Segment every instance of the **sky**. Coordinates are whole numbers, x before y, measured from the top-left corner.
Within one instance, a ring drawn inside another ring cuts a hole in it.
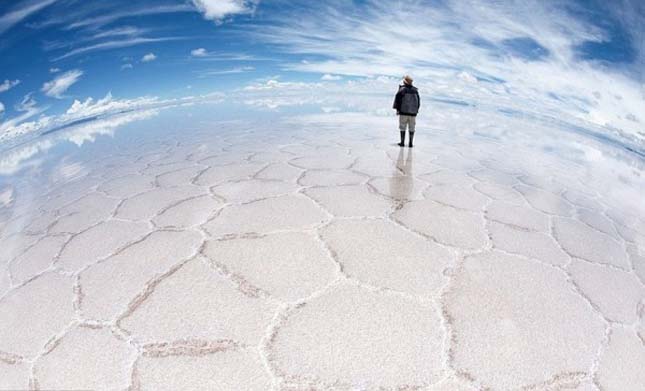
[[[103,114],[217,97],[274,108],[307,99],[365,94],[393,94],[403,74],[412,74],[423,95],[486,106],[511,108],[556,118],[574,118],[645,147],[645,2],[638,0],[590,1],[527,0],[517,1],[433,0],[419,1],[177,0],[0,0],[0,143]],[[388,113],[389,107],[377,107],[376,113]]]

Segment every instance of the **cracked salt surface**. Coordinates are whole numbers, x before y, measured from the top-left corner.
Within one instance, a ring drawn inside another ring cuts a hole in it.
[[[496,141],[467,132],[452,133],[455,118],[470,118],[467,128],[485,134],[474,119],[483,114],[467,108],[450,108],[447,114],[418,124],[416,147],[401,149],[392,143],[399,136],[393,119],[342,114],[276,118],[270,122],[212,122],[212,118],[190,131],[157,133],[165,116],[126,136],[100,140],[89,156],[65,154],[62,163],[33,170],[30,162],[23,173],[9,178],[13,198],[0,209],[0,389],[189,390],[516,390],[639,391],[645,389],[645,232],[643,160],[568,132],[506,117],[481,122],[496,123],[507,139]],[[75,177],[57,175],[64,163],[75,167]],[[183,118],[194,107],[163,114]],[[585,161],[589,147],[599,151]],[[579,155],[570,151],[584,145]]]

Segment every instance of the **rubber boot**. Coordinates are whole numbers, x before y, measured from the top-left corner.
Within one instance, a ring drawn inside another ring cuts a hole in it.
[[[397,144],[401,147],[404,147],[405,145],[405,131],[401,131],[400,134],[400,143]]]
[[[409,148],[412,148],[413,146],[414,132],[409,132]]]

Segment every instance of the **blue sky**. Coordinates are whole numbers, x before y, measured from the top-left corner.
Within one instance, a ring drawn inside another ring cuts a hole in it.
[[[411,72],[428,91],[437,88],[447,91],[459,78],[486,83],[503,83],[512,100],[525,99],[527,105],[567,104],[562,110],[588,116],[588,121],[621,129],[643,129],[643,90],[645,7],[642,1],[474,1],[365,1],[169,0],[89,1],[83,0],[7,0],[0,2],[0,119],[0,130],[6,131],[39,118],[65,113],[75,100],[101,99],[110,91],[114,99],[135,99],[145,96],[165,99],[236,90],[273,79],[283,82],[339,84],[382,77],[398,77]]]

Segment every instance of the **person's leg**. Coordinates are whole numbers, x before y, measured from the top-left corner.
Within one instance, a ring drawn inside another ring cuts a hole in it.
[[[413,141],[415,132],[416,122],[416,117],[414,116],[410,116],[408,129],[409,131],[409,147],[412,148],[413,146]]]
[[[407,124],[406,119],[404,115],[399,115],[399,123],[400,137],[400,141],[399,146],[402,147],[404,146],[405,137],[406,125]]]

